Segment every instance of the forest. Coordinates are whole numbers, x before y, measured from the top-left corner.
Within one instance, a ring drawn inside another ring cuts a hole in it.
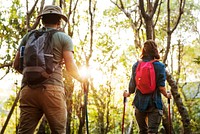
[[[65,87],[67,110],[67,133],[72,134],[81,134],[87,131],[92,134],[118,134],[122,133],[122,118],[124,114],[124,130],[126,134],[135,134],[139,132],[134,113],[134,108],[132,105],[134,95],[128,98],[125,105],[123,101],[123,92],[128,89],[129,82],[133,65],[140,57],[142,45],[147,39],[153,39],[158,45],[159,52],[161,56],[161,62],[166,65],[166,76],[167,74],[166,86],[167,90],[171,91],[172,97],[170,105],[165,97],[162,97],[164,106],[164,114],[159,129],[159,133],[164,134],[169,134],[170,132],[174,134],[200,134],[200,128],[200,52],[200,0],[10,0],[8,1],[0,0],[0,102],[0,126],[1,134],[12,134],[17,132],[19,121],[19,104],[18,100],[21,84],[22,75],[13,69],[12,65],[20,42],[22,38],[28,31],[42,27],[36,16],[42,12],[43,7],[50,4],[60,6],[63,12],[68,17],[68,22],[62,22],[62,27],[66,33],[72,38],[74,46],[74,56],[79,69],[88,79],[87,91],[85,91],[79,82],[71,77],[67,71],[63,68],[63,79]],[[35,132],[41,134],[50,132],[46,118],[42,118]],[[168,121],[168,109],[170,112],[171,122]],[[87,107],[84,105],[87,100]],[[122,111],[125,107],[125,113]]]

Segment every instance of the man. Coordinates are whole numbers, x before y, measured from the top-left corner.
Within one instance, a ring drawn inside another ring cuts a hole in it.
[[[51,75],[52,76],[41,84],[44,85],[33,89],[30,85],[29,87],[23,75],[22,84],[22,88],[20,92],[19,103],[20,101],[20,120],[18,132],[20,134],[33,134],[38,123],[41,118],[44,114],[48,121],[52,133],[57,134],[66,134],[66,118],[67,116],[65,96],[62,74],[62,67],[60,64]],[[64,60],[65,65],[70,75],[82,83],[82,79],[79,74],[78,69],[74,61],[73,52],[73,46],[71,38],[63,32],[55,32],[52,37],[51,43],[53,43],[53,53],[54,57],[53,59],[55,63],[60,63]],[[41,17],[44,27],[38,31],[47,30],[46,31],[54,29],[60,29],[61,19],[67,21],[67,17],[61,13],[61,7],[50,5],[45,7],[43,11],[38,17],[40,19]],[[20,72],[19,65],[20,53],[19,51],[21,47],[26,45],[30,32],[24,36],[21,42],[13,64],[13,67]]]

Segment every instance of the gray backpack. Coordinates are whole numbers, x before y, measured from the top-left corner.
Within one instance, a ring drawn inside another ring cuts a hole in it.
[[[53,63],[53,46],[51,42],[52,36],[54,33],[58,32],[58,30],[42,31],[35,30],[31,32],[28,40],[26,44],[24,49],[23,64],[23,73],[25,82],[29,85],[36,85],[41,83],[50,78],[51,73],[54,72],[55,68],[54,64]]]

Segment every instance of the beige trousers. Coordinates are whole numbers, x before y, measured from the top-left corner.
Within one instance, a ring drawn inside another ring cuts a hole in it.
[[[40,87],[35,89],[31,89],[30,87],[26,86],[21,90],[19,99],[20,105],[20,121],[19,125],[18,134],[33,134],[37,126],[39,121],[44,114],[45,116],[48,121],[51,131],[52,134],[65,134],[66,132],[66,124],[67,116],[66,105],[66,101],[64,89],[63,87],[51,85],[45,85],[44,87]]]

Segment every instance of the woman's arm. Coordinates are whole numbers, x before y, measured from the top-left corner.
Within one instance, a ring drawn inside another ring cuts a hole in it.
[[[165,87],[161,87],[160,85],[159,89],[162,94],[167,98],[170,98],[171,100],[171,93],[169,92],[167,92]]]

